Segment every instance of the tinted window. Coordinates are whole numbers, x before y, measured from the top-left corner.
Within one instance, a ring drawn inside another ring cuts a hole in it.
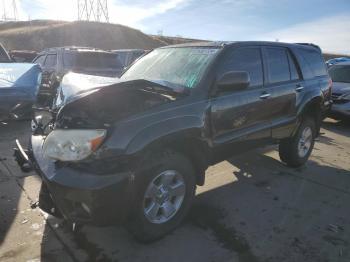
[[[125,52],[118,52],[117,54],[118,60],[122,63],[123,67],[124,67],[128,66],[127,59],[127,53]]]
[[[300,79],[300,76],[296,66],[295,61],[291,55],[289,51],[288,53],[289,62],[290,68],[290,72],[291,80],[296,80]]]
[[[98,52],[93,52],[86,51],[82,52],[70,52],[64,53],[63,58],[63,63],[65,68],[72,69],[88,68],[99,69],[121,69],[123,66],[118,58],[117,54],[112,53]]]
[[[311,70],[314,76],[320,76],[327,75],[327,72],[325,64],[323,59],[321,53],[316,50],[314,50],[300,49],[300,52],[304,59],[307,65]]]
[[[224,58],[223,64],[219,68],[219,76],[221,76],[225,73],[231,71],[245,71],[249,73],[250,77],[250,86],[258,86],[263,85],[263,71],[261,55],[260,48],[240,48],[238,49],[234,49],[229,55]]]
[[[38,64],[42,66],[44,62],[45,58],[45,55],[42,55],[38,57],[33,61],[33,63]]]
[[[45,62],[45,67],[55,67],[57,63],[57,55],[55,54],[51,54],[47,55]]]
[[[266,48],[267,59],[268,73],[269,82],[272,83],[276,83],[280,82],[289,81],[290,79],[289,63],[287,50],[283,48]]]

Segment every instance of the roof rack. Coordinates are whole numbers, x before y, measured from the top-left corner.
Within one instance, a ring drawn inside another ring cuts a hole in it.
[[[52,51],[59,49],[70,50],[83,50],[100,51],[105,51],[105,50],[97,48],[91,47],[75,46],[63,46],[61,47],[53,47],[44,49],[43,51],[47,52]]]

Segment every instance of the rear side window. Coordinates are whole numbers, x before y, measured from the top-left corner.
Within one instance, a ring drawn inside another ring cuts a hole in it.
[[[219,76],[221,76],[225,73],[231,71],[245,71],[249,73],[250,77],[250,87],[259,86],[263,86],[263,70],[261,54],[260,48],[239,48],[234,50],[225,57],[223,62],[219,68]]]
[[[45,59],[45,55],[42,55],[38,57],[33,61],[33,63],[38,64],[42,66],[43,66],[43,64]]]
[[[316,50],[306,49],[300,49],[299,51],[300,53],[304,59],[307,65],[310,69],[314,77],[315,76],[322,76],[327,75],[327,70],[323,59],[321,53]]]
[[[290,74],[288,56],[287,50],[283,48],[266,48],[267,61],[268,71],[268,75],[269,83],[276,83],[288,81],[290,80]]]
[[[50,54],[48,55],[47,55],[44,65],[46,66],[44,67],[48,67],[51,68],[56,66],[57,62],[57,55],[55,54]]]

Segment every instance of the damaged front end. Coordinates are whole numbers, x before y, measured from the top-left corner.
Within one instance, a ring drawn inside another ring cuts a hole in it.
[[[131,122],[135,118],[142,117],[145,113],[150,114],[158,107],[174,101],[183,94],[163,85],[145,80],[136,80],[124,82],[114,79],[87,76],[70,73],[63,80],[58,90],[57,95],[51,108],[36,108],[35,116],[32,125],[33,132],[28,150],[23,149],[19,142],[15,151],[15,155],[20,166],[27,171],[32,168],[42,177],[43,183],[42,196],[40,207],[47,212],[57,216],[61,214],[64,218],[74,222],[92,223],[99,225],[108,225],[124,220],[129,211],[128,204],[132,201],[134,186],[134,176],[129,157],[125,156],[116,144],[124,144],[129,141],[123,141],[121,132],[117,143],[115,139],[118,134],[118,127],[121,122]]]

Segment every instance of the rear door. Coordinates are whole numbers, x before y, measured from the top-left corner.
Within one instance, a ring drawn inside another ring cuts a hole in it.
[[[283,138],[290,135],[296,120],[296,97],[298,92],[304,92],[304,89],[300,75],[300,70],[297,66],[295,58],[287,48],[283,47],[263,47],[264,63],[266,74],[266,88],[268,93],[271,94],[269,102],[273,105],[270,109],[271,125],[273,138]]]
[[[270,112],[272,109],[269,102],[269,95],[264,88],[264,78],[262,57],[261,48],[255,46],[253,47],[242,47],[229,50],[223,59],[217,70],[217,75],[216,79],[218,79],[225,73],[231,71],[245,71],[249,73],[250,77],[250,86],[246,89],[237,91],[223,92],[218,92],[211,102],[211,116],[213,141],[216,146],[234,142],[245,142],[269,138],[271,134],[270,127]]]

